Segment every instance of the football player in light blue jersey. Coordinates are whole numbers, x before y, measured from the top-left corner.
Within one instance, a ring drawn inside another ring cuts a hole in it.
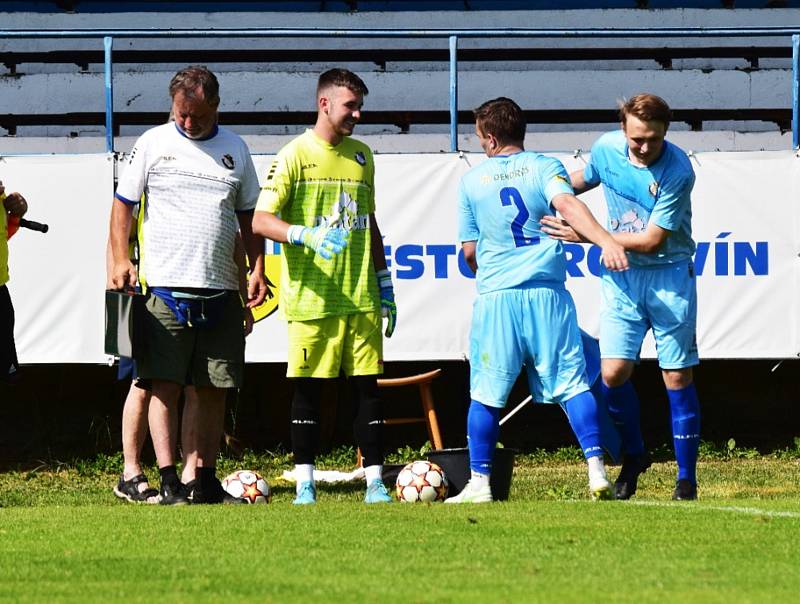
[[[615,497],[626,500],[635,493],[639,476],[651,463],[642,438],[639,422],[639,401],[630,380],[646,331],[652,329],[671,409],[673,437],[678,471],[673,500],[694,500],[697,496],[696,464],[700,429],[699,403],[693,380],[692,367],[699,363],[696,341],[696,287],[692,258],[696,247],[691,234],[691,192],[696,178],[686,152],[664,139],[672,116],[667,103],[655,95],[641,93],[623,104],[620,110],[621,130],[603,135],[592,147],[591,159],[585,169],[569,175],[577,194],[602,184],[608,208],[608,230],[628,252],[631,268],[625,275],[610,273],[601,276],[604,306],[601,328],[602,379],[609,410],[620,431],[625,454],[621,471],[615,483]],[[544,218],[543,231],[564,240],[580,240],[571,229],[556,219]]]
[[[581,234],[603,248],[603,263],[612,271],[627,269],[628,264],[624,249],[594,219],[586,206],[575,197],[564,167],[558,160],[524,150],[523,143],[526,126],[521,108],[510,99],[500,98],[488,101],[475,110],[477,136],[488,159],[462,177],[459,193],[459,233],[466,261],[477,274],[478,296],[474,305],[470,339],[471,403],[467,419],[471,476],[462,492],[446,501],[450,503],[481,503],[491,501],[490,474],[499,426],[499,414],[523,365],[526,369],[533,400],[563,403],[589,465],[590,490],[594,498],[612,498],[612,490],[603,463],[597,403],[590,391],[574,304],[564,284],[566,277],[563,244],[540,231],[540,219],[559,210]]]

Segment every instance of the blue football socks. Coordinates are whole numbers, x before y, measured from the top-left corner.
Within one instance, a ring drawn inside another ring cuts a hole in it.
[[[608,411],[618,430],[622,439],[622,448],[625,453],[631,455],[640,455],[644,453],[645,449],[640,427],[640,405],[638,396],[631,382],[628,380],[618,387],[610,387],[603,383],[601,387]]]
[[[678,390],[667,390],[671,411],[673,436],[676,459],[678,466],[678,479],[687,479],[696,485],[696,465],[700,436],[700,414],[699,403],[694,383]]]
[[[598,415],[598,404],[590,391],[585,391],[567,400],[565,404],[565,409],[570,423],[586,458],[602,455],[601,434]]]
[[[470,458],[470,467],[473,472],[486,475],[490,474],[491,470],[494,450],[496,446],[499,430],[499,419],[500,409],[488,406],[472,399],[468,414],[467,422],[468,442]]]

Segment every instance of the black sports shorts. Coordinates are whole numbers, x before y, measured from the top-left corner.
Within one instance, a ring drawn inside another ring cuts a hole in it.
[[[19,366],[17,356],[14,338],[14,311],[10,296],[6,284],[0,287],[0,381],[4,381],[9,382],[16,378]]]

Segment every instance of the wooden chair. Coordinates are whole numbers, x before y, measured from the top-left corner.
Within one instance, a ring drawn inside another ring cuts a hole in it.
[[[418,387],[423,412],[423,416],[390,418],[384,418],[384,425],[399,425],[417,423],[425,423],[429,439],[435,449],[443,449],[443,444],[432,394],[431,382],[442,373],[441,368],[429,372],[406,377],[394,378],[382,378],[377,380],[378,388],[390,388],[412,386]],[[359,465],[363,460],[359,449],[358,454]]]
[[[423,413],[424,416],[395,418],[384,418],[384,425],[399,425],[415,423],[425,423],[429,439],[435,449],[442,449],[443,445],[432,394],[431,382],[442,373],[440,368],[426,373],[400,378],[383,378],[377,380],[379,388],[389,388],[409,386],[418,386]]]

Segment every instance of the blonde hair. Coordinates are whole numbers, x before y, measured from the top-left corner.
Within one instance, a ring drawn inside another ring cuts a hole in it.
[[[645,93],[633,96],[628,100],[619,102],[619,117],[622,124],[626,124],[627,118],[630,114],[643,122],[654,121],[662,122],[668,129],[672,116],[672,112],[665,100],[660,97],[653,94]]]

